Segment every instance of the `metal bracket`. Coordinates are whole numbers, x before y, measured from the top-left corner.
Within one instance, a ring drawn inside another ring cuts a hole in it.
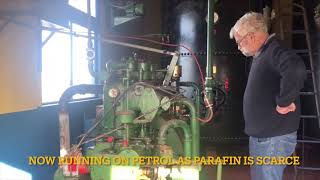
[[[168,86],[172,77],[173,73],[174,73],[174,69],[178,61],[179,57],[178,55],[173,55],[172,59],[171,60],[170,64],[164,79],[163,84],[164,86]]]
[[[42,43],[42,48],[44,46],[55,33],[53,30],[52,33],[51,31],[49,35]]]

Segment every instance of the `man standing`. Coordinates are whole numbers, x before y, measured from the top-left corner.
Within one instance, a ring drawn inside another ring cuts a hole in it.
[[[289,156],[294,152],[297,140],[297,130],[299,126],[300,114],[300,107],[299,92],[303,86],[306,75],[306,70],[302,59],[291,50],[281,46],[274,36],[268,34],[267,24],[262,14],[251,12],[241,17],[232,28],[230,32],[230,39],[234,38],[240,51],[246,56],[253,57],[252,65],[250,71],[243,101],[243,110],[245,122],[245,133],[250,136],[249,142],[250,156],[257,157],[257,156],[268,157],[284,157]],[[253,165],[251,168],[251,178],[254,180],[281,180],[285,165]]]

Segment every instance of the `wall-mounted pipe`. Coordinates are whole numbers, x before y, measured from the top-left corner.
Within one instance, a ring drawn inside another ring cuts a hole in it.
[[[96,57],[96,52],[93,47],[92,36],[92,25],[91,6],[91,0],[87,0],[87,12],[88,22],[87,26],[88,28],[88,32],[87,37],[88,35],[87,51],[88,67],[90,75],[95,78],[96,81],[99,80],[103,81],[108,79],[109,78],[109,74],[105,71],[97,72],[95,70],[96,68],[99,68],[99,66],[97,67],[98,61]],[[96,39],[97,35],[97,31],[95,31],[94,36]],[[94,28],[96,28],[95,26]],[[96,61],[96,65],[95,63]]]
[[[205,88],[206,94],[206,98],[208,99],[209,103],[212,103],[213,101],[213,94],[212,92],[213,82],[212,71],[213,73],[212,67],[213,69],[212,65],[215,64],[215,63],[212,58],[213,58],[213,35],[214,15],[214,6],[215,0],[208,0],[208,14],[207,33],[207,57],[206,76]]]
[[[108,79],[110,76],[108,72],[106,71],[96,72],[95,69],[94,59],[89,59],[88,62],[88,67],[90,75],[98,80],[99,80],[103,81]],[[92,51],[93,53],[93,50],[89,50]]]
[[[84,84],[80,84],[82,85],[77,85],[70,87],[66,90],[64,92],[60,98],[59,101],[60,109],[66,110],[66,106],[67,104],[72,98],[75,94],[103,94],[103,85],[98,85]]]
[[[173,120],[168,121],[160,127],[159,134],[159,143],[160,145],[164,145],[166,141],[166,137],[167,133],[170,128],[180,128],[183,130],[184,134],[184,153],[185,157],[191,157],[192,153],[192,138],[191,131],[188,124],[184,121],[175,119]]]
[[[214,14],[214,0],[208,0],[208,15],[207,32],[207,64],[206,71],[207,77],[212,77],[212,65],[213,49],[213,45],[212,40],[213,36]]]
[[[88,94],[86,93],[93,94],[103,94],[103,85],[92,85],[82,84],[84,85],[79,85],[73,86],[64,91],[64,92],[60,98],[59,102],[60,108],[59,117],[59,121],[60,141],[60,156],[64,156],[67,155],[70,150],[70,137],[69,118],[69,114],[67,110],[67,104],[72,98],[75,94]]]

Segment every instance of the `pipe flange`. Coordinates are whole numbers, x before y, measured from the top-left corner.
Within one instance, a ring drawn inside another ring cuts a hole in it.
[[[87,48],[86,51],[87,51],[86,56],[87,56],[87,60],[92,61],[95,57],[95,53],[94,49],[91,48]]]

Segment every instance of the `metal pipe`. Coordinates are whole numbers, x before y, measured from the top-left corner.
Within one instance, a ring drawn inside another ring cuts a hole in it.
[[[206,123],[208,122],[213,118],[214,114],[212,107],[208,107],[207,109],[206,116],[205,115],[204,119],[200,119],[200,108],[201,92],[201,87],[195,83],[193,82],[178,82],[178,86],[188,86],[193,87],[196,91],[196,99],[195,97],[196,105],[196,114],[199,119],[199,121],[203,121],[201,122]]]
[[[192,142],[192,156],[194,157],[199,156],[200,142],[200,125],[198,120],[197,119],[197,114],[196,109],[193,102],[186,98],[177,98],[172,101],[172,104],[175,103],[183,104],[184,105],[189,109],[191,117],[191,124]]]
[[[95,70],[95,65],[93,60],[89,60],[88,63],[88,67],[90,75],[95,78],[102,81],[106,80],[110,77],[109,73],[105,71],[97,72]]]
[[[217,166],[217,179],[216,177],[217,180],[221,180],[222,176],[222,165],[220,162]]]
[[[91,49],[93,48],[92,40],[91,31],[91,0],[87,0],[87,8],[88,24],[88,48]]]
[[[207,50],[208,54],[207,55],[207,65],[206,69],[207,77],[212,77],[212,65],[213,49],[213,45],[212,41],[213,35],[213,26],[214,22],[213,20],[214,14],[213,9],[214,11],[214,0],[208,0],[208,15],[207,32]]]
[[[205,81],[206,79],[205,86],[206,96],[210,104],[211,103],[213,102],[213,97],[212,88],[213,84],[212,69],[213,61],[212,63],[213,53],[213,31],[214,19],[213,21],[214,15],[214,1],[216,0],[208,0],[208,14],[207,33],[207,59],[206,76]]]
[[[60,142],[60,156],[64,156],[68,154],[70,150],[70,137],[69,118],[69,114],[66,107],[68,102],[72,99],[73,95],[78,94],[84,94],[88,93],[93,94],[102,94],[103,92],[103,85],[88,85],[85,84],[81,85],[73,86],[64,91],[64,92],[60,98],[59,103],[60,107],[59,118],[59,122]]]
[[[72,99],[73,95],[78,94],[87,94],[85,93],[92,94],[103,94],[103,85],[99,85],[81,84],[83,85],[78,85],[69,87],[67,90],[65,90],[61,97],[60,96],[59,103],[61,111],[66,111],[66,106],[68,102]]]
[[[191,157],[192,153],[192,138],[191,131],[188,124],[185,121],[174,119],[167,122],[163,125],[161,127],[159,131],[159,143],[160,145],[164,145],[166,140],[166,136],[169,129],[172,128],[180,128],[183,130],[184,134],[184,153],[185,157]]]
[[[109,74],[105,71],[100,71],[98,72],[94,69],[99,69],[100,66],[98,62],[98,58],[96,56],[96,51],[97,50],[93,49],[92,35],[92,25],[91,6],[91,0],[87,0],[87,7],[88,25],[88,31],[87,35],[88,41],[87,45],[88,47],[87,51],[88,67],[90,75],[95,78],[95,81],[99,80],[103,81],[108,79],[109,78]],[[97,29],[95,29],[94,37],[96,40],[97,36]],[[96,47],[99,45],[95,44]],[[97,40],[96,43],[98,43]]]
[[[129,145],[129,133],[130,129],[129,124],[125,123],[127,124],[124,124],[124,128],[125,128],[123,135],[123,140],[127,142]]]
[[[212,62],[213,54],[213,47],[214,49],[213,42],[213,38],[214,12],[214,6],[215,0],[208,0],[208,14],[207,33],[207,53],[208,51],[207,58],[206,77],[205,87],[206,97],[208,101],[208,105],[212,104],[213,102],[213,95],[212,88],[214,84],[213,85],[212,68],[213,68],[212,64],[214,64],[217,62]],[[221,176],[222,168],[221,163],[217,168],[217,180],[221,180]],[[211,112],[212,113],[213,113],[212,108],[211,106],[210,108]],[[208,117],[213,118],[211,117],[210,116],[214,115],[212,114]]]
[[[117,41],[105,39],[103,39],[104,42],[117,45],[128,47],[132,48],[139,49],[151,52],[153,52],[161,54],[176,56],[178,56],[178,54],[174,52],[170,52],[165,50],[162,50],[154,48],[144,46],[133,44]]]

